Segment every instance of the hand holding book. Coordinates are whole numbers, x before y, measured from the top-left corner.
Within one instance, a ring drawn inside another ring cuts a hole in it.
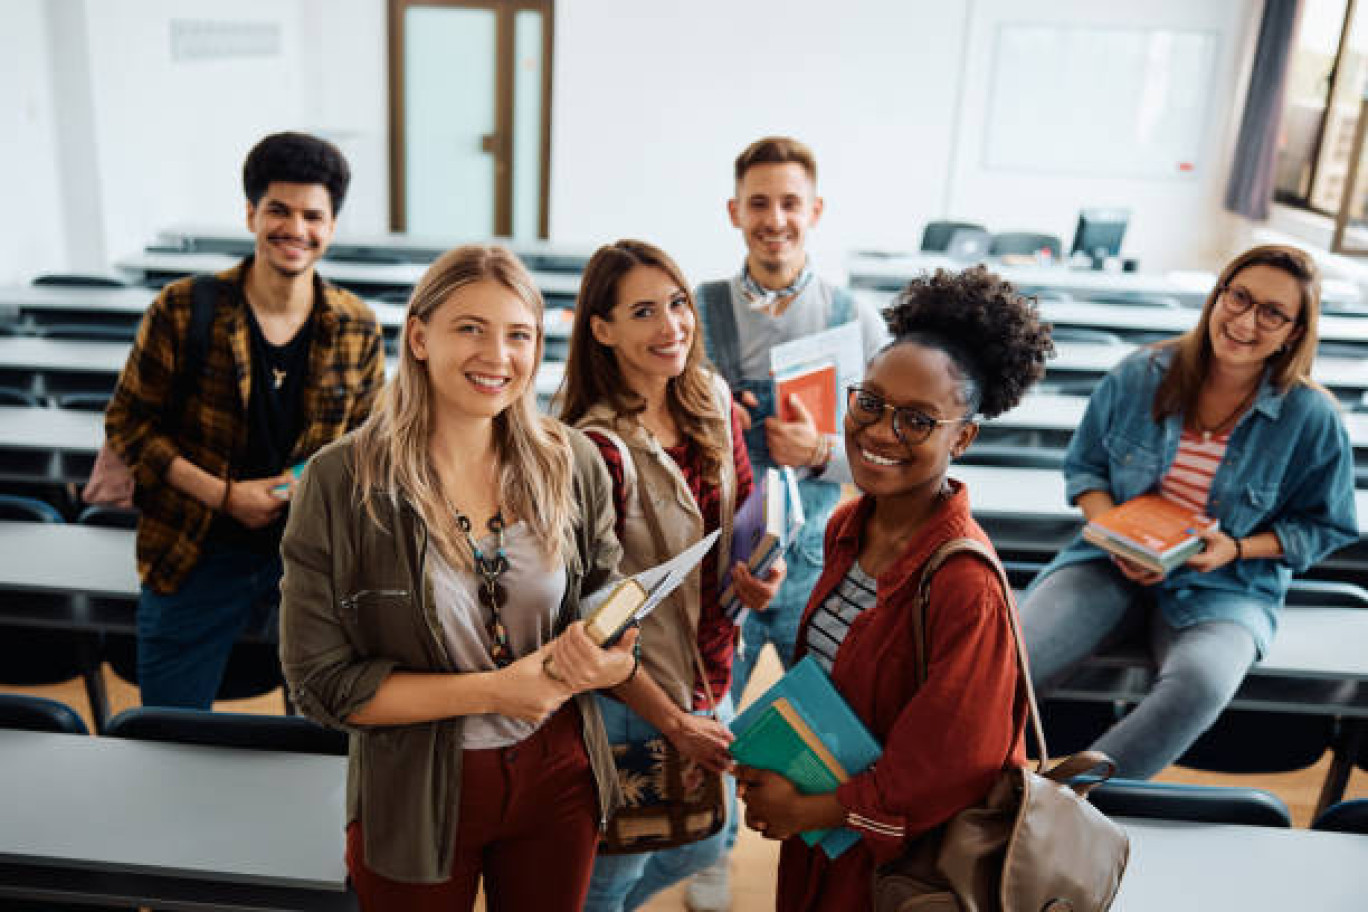
[[[600,646],[590,635],[584,622],[577,621],[567,627],[565,631],[546,646],[543,661],[543,669],[547,676],[573,694],[585,691],[611,688],[623,683],[632,675],[637,662],[634,652],[640,630],[632,626],[608,646]]]

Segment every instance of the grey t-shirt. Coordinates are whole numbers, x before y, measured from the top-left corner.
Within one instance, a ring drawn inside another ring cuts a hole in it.
[[[747,380],[763,381],[771,377],[770,350],[774,345],[807,336],[826,329],[831,325],[833,309],[833,286],[816,276],[781,314],[776,316],[749,306],[742,291],[740,274],[730,281],[730,299],[738,330],[741,374]],[[883,318],[874,306],[856,295],[854,311],[860,325],[866,363],[887,343],[889,335]],[[852,482],[842,434],[834,437],[831,458],[821,477],[823,481],[846,483]]]
[[[526,522],[517,522],[505,531],[505,547],[510,567],[501,578],[509,599],[500,611],[515,659],[530,654],[552,639],[554,620],[564,595],[565,575],[561,559],[547,560]],[[492,641],[487,629],[490,613],[477,600],[478,577],[474,572],[454,570],[435,547],[429,549],[428,558],[436,611],[448,652],[461,672],[496,671],[490,651]],[[504,747],[521,741],[536,731],[538,725],[498,714],[480,714],[465,717],[462,733],[462,748],[469,749]],[[495,548],[495,540],[492,534],[479,541],[481,548]]]

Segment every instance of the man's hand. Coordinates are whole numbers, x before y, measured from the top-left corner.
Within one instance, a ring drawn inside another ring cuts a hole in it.
[[[732,579],[737,597],[750,611],[765,611],[778,592],[786,574],[786,562],[780,556],[771,567],[767,575],[762,579],[755,577],[743,562],[737,562],[733,568]]]
[[[750,410],[758,408],[759,402],[751,391],[743,391],[732,398],[737,407],[738,421],[743,431],[750,429],[753,424]]]
[[[786,401],[797,417],[795,421],[782,421],[776,415],[765,419],[766,440],[772,460],[777,464],[795,467],[809,466],[818,449],[820,436],[813,417],[796,395],[790,395]]]
[[[255,479],[235,480],[230,483],[227,500],[223,505],[223,511],[249,529],[260,529],[275,521],[288,502],[272,491],[277,487],[293,483],[294,475],[287,471],[279,475]]]

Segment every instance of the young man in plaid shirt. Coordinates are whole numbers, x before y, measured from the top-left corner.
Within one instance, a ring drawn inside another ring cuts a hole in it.
[[[248,154],[243,173],[248,228],[255,236],[254,254],[214,278],[185,279],[167,286],[146,313],[106,416],[107,441],[133,472],[138,507],[137,556],[142,588],[138,609],[138,671],[143,705],[210,708],[234,642],[251,621],[271,623],[281,572],[279,544],[294,473],[319,448],[362,422],[384,382],[384,347],[376,317],[360,299],[323,281],[314,270],[330,243],[351,175],[345,159],[332,144],[308,135],[281,132],[264,138]],[[212,293],[212,316],[195,357],[190,336],[195,283],[207,282]]]

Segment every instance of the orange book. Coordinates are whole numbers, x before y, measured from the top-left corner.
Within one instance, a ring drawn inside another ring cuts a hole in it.
[[[803,368],[776,378],[775,384],[779,417],[785,421],[796,421],[798,416],[788,402],[790,395],[796,395],[812,415],[819,433],[834,435],[837,431],[837,374],[835,364],[828,362]]]
[[[1166,573],[1200,551],[1204,545],[1196,533],[1214,522],[1200,512],[1190,510],[1155,493],[1147,493],[1106,511],[1086,524],[1082,537],[1097,546],[1156,571]]]

